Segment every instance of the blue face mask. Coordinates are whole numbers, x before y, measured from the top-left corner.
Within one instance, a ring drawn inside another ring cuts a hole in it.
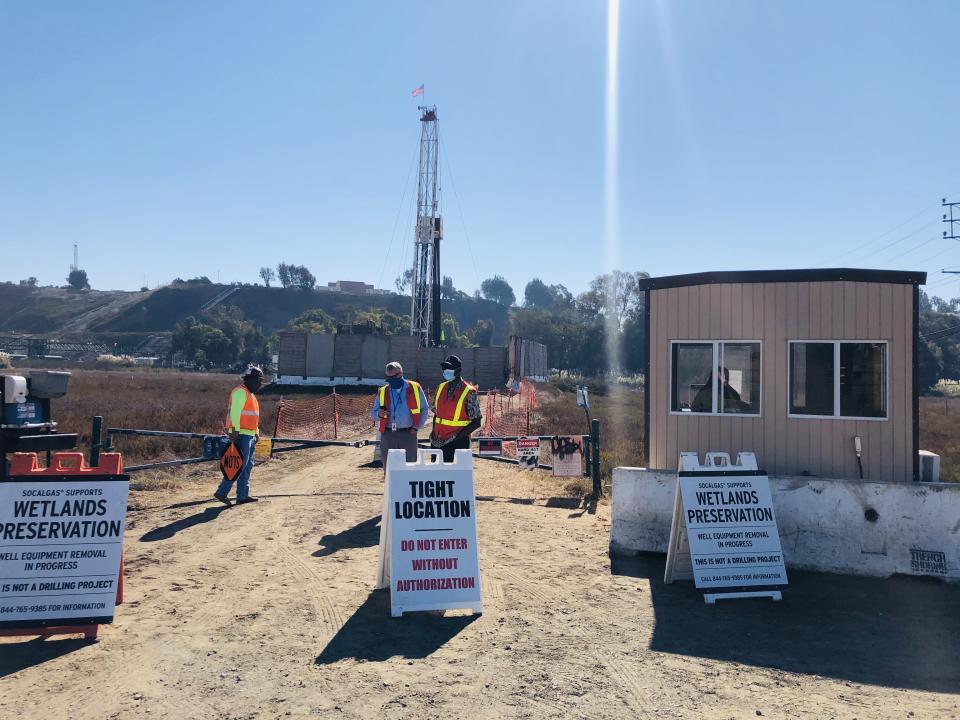
[[[443,369],[443,378],[447,381],[453,381],[456,375],[455,371],[452,369]]]
[[[404,384],[404,380],[402,376],[388,377],[387,381],[390,387],[395,390],[402,388]]]

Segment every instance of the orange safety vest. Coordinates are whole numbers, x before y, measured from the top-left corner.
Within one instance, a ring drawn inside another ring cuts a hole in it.
[[[234,388],[231,392],[226,415],[224,427],[227,430],[235,429],[231,418],[231,408],[233,391],[239,389],[243,390],[246,396],[244,406],[241,412],[240,423],[238,430],[242,434],[254,435],[258,433],[259,427],[259,404],[257,398],[242,383]]]
[[[418,383],[411,380],[406,380],[406,403],[411,415],[413,423],[413,427],[419,427],[421,411],[420,396],[420,387]],[[379,431],[382,433],[387,429],[392,399],[392,394],[389,390],[389,384],[379,387],[379,405],[382,410],[386,410],[388,414],[387,418],[381,418],[379,421]]]
[[[435,436],[441,439],[456,435],[462,428],[468,426],[471,422],[467,415],[465,408],[465,402],[470,392],[476,392],[476,388],[465,382],[462,392],[458,396],[448,399],[445,392],[448,382],[443,382],[437,387],[435,403]]]

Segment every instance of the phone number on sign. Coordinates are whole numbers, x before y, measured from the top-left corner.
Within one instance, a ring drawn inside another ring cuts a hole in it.
[[[60,609],[60,605],[33,605],[31,606],[14,606],[0,607],[0,615],[16,613],[38,613]]]

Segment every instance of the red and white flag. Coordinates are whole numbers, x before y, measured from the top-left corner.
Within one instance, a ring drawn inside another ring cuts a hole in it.
[[[421,84],[421,85],[412,91],[411,95],[412,97],[416,97],[422,95],[424,92],[424,84]]]

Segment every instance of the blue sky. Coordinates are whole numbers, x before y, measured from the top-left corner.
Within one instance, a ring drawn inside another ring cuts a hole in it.
[[[518,292],[533,275],[580,292],[604,268],[604,97],[606,64],[606,3],[589,1],[447,2],[0,2],[0,236],[5,264],[0,280],[37,276],[42,284],[64,282],[75,241],[94,287],[129,289],[202,274],[225,281],[256,281],[259,266],[284,261],[308,265],[320,281],[358,279],[387,287],[411,261],[415,176],[403,192],[420,133],[413,88],[424,82],[427,102],[439,105],[445,226],[442,271],[468,292],[493,273],[504,274]],[[659,274],[728,269],[847,266],[929,270],[960,265],[959,244],[941,239],[939,198],[952,193],[960,201],[960,112],[955,45],[960,6],[952,2],[661,2],[624,0],[620,12],[619,193],[622,268]],[[931,292],[948,294],[957,285],[937,275]]]

